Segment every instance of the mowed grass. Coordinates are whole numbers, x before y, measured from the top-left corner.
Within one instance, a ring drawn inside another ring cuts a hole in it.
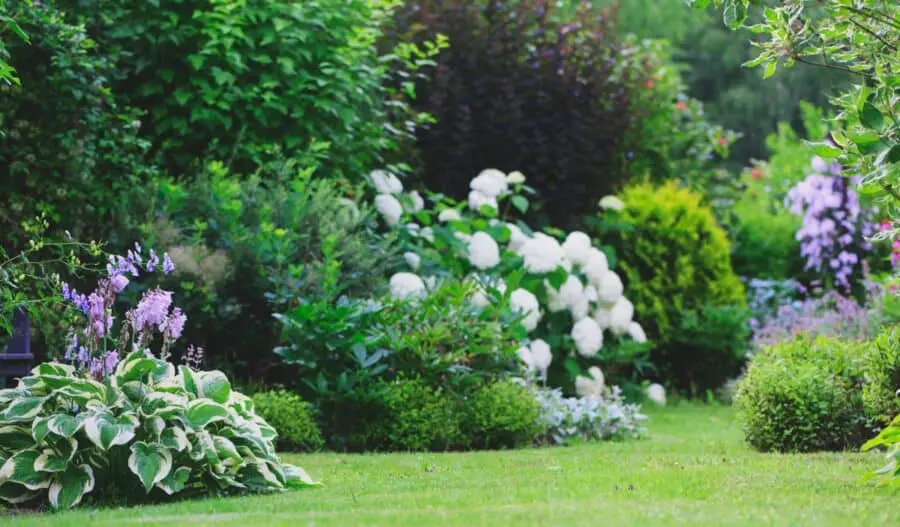
[[[897,525],[898,493],[858,483],[862,474],[880,465],[882,458],[877,454],[848,453],[804,455],[757,454],[745,446],[730,407],[684,405],[652,412],[651,437],[643,441],[499,452],[428,454],[357,455],[330,454],[286,456],[326,484],[321,488],[267,496],[186,501],[161,506],[77,511],[57,514],[0,517],[0,525],[14,527],[176,526],[185,527],[366,526],[426,526],[443,525],[512,527],[521,525],[602,526],[677,525],[756,526],[767,525],[802,526]]]

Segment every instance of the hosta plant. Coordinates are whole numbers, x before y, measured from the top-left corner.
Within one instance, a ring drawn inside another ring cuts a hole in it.
[[[876,480],[879,484],[900,487],[900,414],[893,419],[891,425],[886,427],[875,437],[863,445],[862,450],[867,451],[880,447],[883,447],[887,449],[885,456],[888,462],[884,467],[865,476],[864,480]]]
[[[279,462],[273,444],[277,432],[254,412],[252,400],[232,389],[227,377],[219,371],[199,372],[187,366],[176,366],[165,358],[182,331],[185,320],[179,308],[171,308],[171,293],[157,289],[147,292],[119,327],[118,349],[129,350],[122,358],[114,345],[112,308],[115,297],[141,269],[152,273],[160,262],[154,252],[144,259],[138,246],[127,258],[114,257],[96,290],[84,296],[65,286],[63,295],[86,313],[88,325],[71,333],[71,345],[66,355],[71,364],[52,362],[39,365],[14,388],[0,391],[0,497],[9,504],[48,503],[53,509],[67,509],[79,504],[88,496],[136,501],[161,499],[178,494],[225,493],[240,491],[271,491],[311,485],[312,481],[302,469]],[[149,347],[161,340],[161,357],[153,356]],[[172,264],[165,256],[161,268],[170,272]]]

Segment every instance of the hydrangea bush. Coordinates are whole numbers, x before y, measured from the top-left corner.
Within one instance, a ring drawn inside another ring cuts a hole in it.
[[[183,494],[278,490],[315,484],[303,470],[280,462],[272,445],[277,432],[255,413],[251,399],[231,389],[228,379],[219,371],[199,371],[167,360],[187,320],[179,308],[172,306],[172,293],[159,289],[149,290],[117,325],[113,315],[114,301],[134,277],[160,269],[169,274],[174,267],[167,254],[159,257],[152,250],[144,257],[139,245],[125,257],[111,257],[106,273],[93,292],[82,294],[63,283],[63,296],[84,314],[85,326],[72,330],[65,363],[49,362],[37,366],[13,388],[0,391],[0,498],[10,504],[46,502],[54,509],[67,509],[80,504],[88,494],[102,498],[119,497],[131,502]]]
[[[504,304],[517,315],[528,336],[518,352],[523,363],[541,379],[578,389],[578,379],[593,379],[585,371],[602,363],[612,349],[622,349],[634,354],[646,351],[646,336],[640,324],[634,320],[634,307],[625,296],[622,280],[610,267],[607,255],[586,233],[575,231],[567,234],[548,229],[544,232],[533,230],[525,223],[506,218],[527,212],[530,203],[525,195],[534,193],[520,172],[505,173],[488,168],[471,180],[468,201],[461,203],[439,194],[429,195],[432,207],[427,209],[424,198],[416,191],[405,193],[399,178],[381,170],[369,175],[378,194],[374,202],[387,224],[399,229],[399,238],[405,247],[409,270],[395,274],[390,281],[391,295],[401,298],[424,297],[439,281],[449,278],[465,279],[472,287],[471,303],[482,308],[495,304]],[[614,208],[622,203],[615,197],[606,197],[603,204]]]

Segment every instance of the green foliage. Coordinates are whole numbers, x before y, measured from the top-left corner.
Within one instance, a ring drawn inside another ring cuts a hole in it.
[[[377,420],[370,419],[369,432],[378,443],[377,448],[402,451],[447,450],[463,442],[464,438],[460,429],[460,418],[453,399],[445,392],[419,379],[398,379],[382,387],[382,396],[378,403],[380,412]]]
[[[4,41],[0,38],[0,86],[19,85],[21,81],[16,75],[15,68],[8,63],[9,54]],[[0,22],[3,28],[9,27],[16,38],[28,42],[29,38],[15,20],[20,14],[8,7],[5,0],[0,0]],[[16,7],[19,9],[31,7],[31,2],[17,2]],[[4,132],[0,128],[0,138]]]
[[[717,223],[710,209],[702,205],[700,196],[681,187],[674,181],[659,186],[643,183],[626,187],[620,196],[626,205],[618,218],[629,227],[611,233],[609,240],[615,248],[618,270],[624,281],[630,298],[648,336],[655,346],[650,358],[655,365],[678,365],[682,373],[692,368],[692,361],[682,365],[676,361],[674,343],[687,315],[698,312],[706,306],[735,306],[737,310],[745,308],[744,287],[731,267],[729,242],[724,231]],[[732,336],[719,349],[732,351],[740,336]],[[664,369],[660,372],[664,379],[677,377],[674,372]]]
[[[252,400],[232,390],[221,371],[199,372],[146,356],[142,350],[123,358],[113,375],[101,381],[77,374],[72,366],[47,362],[35,368],[30,376],[21,379],[17,388],[0,391],[0,461],[0,496],[10,505],[38,501],[56,509],[67,509],[78,505],[87,495],[137,502],[181,495],[252,491],[274,491],[314,484],[301,468],[280,463],[273,446],[276,431],[253,412]]]
[[[660,368],[668,373],[666,380],[682,390],[686,390],[694,396],[700,396],[716,390],[740,373],[746,360],[750,337],[749,314],[745,306],[707,305],[694,312],[689,312],[681,319],[679,329],[673,335]]]
[[[85,33],[82,27],[68,23],[52,3],[31,4],[17,0],[8,0],[2,9],[16,13],[17,26],[29,34],[28,42],[17,38],[5,42],[9,64],[14,67],[21,82],[11,85],[0,83],[0,193],[6,202],[0,214],[0,232],[4,233],[2,244],[10,253],[23,249],[28,237],[21,229],[22,222],[44,214],[51,223],[69,231],[77,239],[108,239],[127,214],[126,198],[155,172],[145,156],[148,145],[137,137],[139,124],[135,111],[121,104],[111,93],[108,81],[113,74],[114,65]]]
[[[532,444],[543,431],[539,422],[541,415],[541,407],[533,392],[526,387],[514,381],[499,381],[481,387],[466,398],[462,405],[462,426],[468,442],[475,448],[518,448]]]
[[[92,36],[114,53],[117,69],[114,86],[127,102],[145,111],[144,130],[172,174],[191,175],[204,159],[222,159],[242,172],[282,154],[318,151],[324,144],[328,152],[321,152],[327,173],[355,179],[383,162],[383,154],[405,138],[406,126],[390,127],[396,134],[385,134],[385,127],[398,118],[414,122],[401,97],[384,87],[389,67],[396,62],[407,68],[398,54],[380,58],[374,45],[397,3],[393,0],[324,0],[287,2],[271,0],[168,0],[150,3],[127,3],[105,0],[82,1],[70,0],[63,2],[67,9],[88,24]]]
[[[900,413],[900,356],[900,330],[886,329],[864,348],[863,361],[866,374],[866,382],[863,387],[862,393],[867,412],[871,416],[885,423]]]
[[[256,393],[252,398],[256,413],[278,432],[278,436],[275,443],[279,451],[315,451],[321,449],[324,444],[324,440],[313,416],[310,405],[296,394],[291,392],[281,390]]]
[[[866,451],[879,447],[883,447],[887,449],[886,457],[888,461],[887,465],[876,471],[867,475],[865,479],[877,479],[882,484],[897,486],[900,485],[900,415],[897,415],[890,424],[886,427],[875,437],[864,444],[861,450]]]
[[[271,314],[297,304],[344,293],[366,295],[382,286],[384,276],[393,262],[390,241],[375,234],[370,227],[371,211],[344,197],[359,191],[337,180],[313,177],[309,170],[301,170],[294,159],[270,164],[246,178],[227,171],[221,163],[213,163],[194,182],[160,181],[149,201],[149,220],[142,226],[147,242],[167,250],[177,266],[174,277],[185,294],[184,310],[193,322],[187,333],[192,342],[205,348],[213,363],[243,377],[267,378],[271,383],[291,380],[291,371],[268,369],[277,364],[275,356],[258,352],[277,345],[278,326]]]

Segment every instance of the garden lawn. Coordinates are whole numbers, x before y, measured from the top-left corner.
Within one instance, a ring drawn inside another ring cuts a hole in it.
[[[323,488],[266,496],[188,501],[159,506],[118,509],[86,510],[56,514],[0,517],[0,525],[12,527],[182,526],[187,527],[361,526],[366,525],[405,526],[459,525],[512,527],[522,525],[604,526],[655,525],[800,526],[889,525],[896,521],[897,493],[860,484],[860,475],[881,465],[880,455],[851,453],[804,455],[757,454],[744,445],[731,408],[715,406],[685,405],[653,412],[649,440],[500,452],[429,454],[357,455],[330,454],[287,456],[326,484]]]

